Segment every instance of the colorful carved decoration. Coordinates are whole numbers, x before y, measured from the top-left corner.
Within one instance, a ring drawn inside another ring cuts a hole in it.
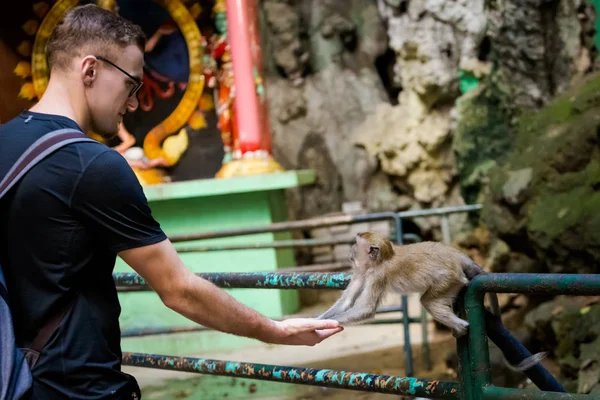
[[[188,49],[190,66],[190,73],[185,92],[179,104],[169,116],[147,134],[144,143],[144,151],[149,160],[161,160],[161,164],[165,166],[172,166],[177,162],[187,147],[187,133],[180,131],[192,116],[200,101],[204,85],[204,78],[202,74],[202,37],[194,19],[186,7],[180,0],[156,0],[168,13],[182,33]],[[36,97],[40,98],[47,87],[49,74],[45,53],[45,46],[50,35],[58,22],[67,11],[78,4],[80,0],[58,0],[46,14],[42,22],[37,29],[37,21],[28,21],[23,27],[26,32],[37,30],[32,51],[32,60],[31,65],[23,64],[17,66],[15,73],[27,77],[31,71],[32,82],[26,82],[21,89],[20,96],[32,100]],[[174,90],[171,84],[167,90],[163,90],[155,84],[146,80],[145,90],[150,90],[143,99],[145,108],[152,107],[151,95],[155,94],[160,98],[168,97]],[[97,4],[112,11],[116,11],[116,2],[112,0],[97,0]],[[167,138],[176,133],[178,138],[167,143],[172,143],[166,152],[163,146]],[[28,43],[22,43],[19,47],[19,53],[27,53]],[[40,14],[44,11],[42,5],[33,8]],[[197,7],[195,13],[199,11]]]
[[[168,12],[183,34],[189,52],[190,73],[186,89],[180,102],[174,111],[163,121],[146,135],[143,147],[146,156],[150,159],[164,158],[168,167],[174,165],[181,155],[177,146],[166,153],[161,146],[166,138],[184,127],[200,103],[204,85],[204,77],[202,73],[202,37],[195,20],[184,5],[178,0],[157,0]]]
[[[229,26],[227,33],[227,42],[230,55],[235,61],[230,70],[234,81],[233,88],[233,94],[228,97],[230,103],[230,113],[234,126],[239,125],[240,129],[236,129],[232,138],[234,147],[231,161],[225,162],[216,177],[221,178],[277,172],[284,170],[273,158],[271,154],[271,144],[264,84],[261,76],[262,69],[257,10],[259,6],[255,0],[247,0],[243,2],[232,0],[218,0],[219,11],[223,11],[226,4],[226,21]]]
[[[213,89],[215,96],[216,110],[218,118],[217,128],[221,131],[221,136],[224,147],[224,156],[223,163],[226,163],[237,157],[240,158],[238,132],[234,110],[234,105],[233,98],[235,91],[231,54],[227,36],[226,8],[223,0],[217,0],[213,8],[215,25],[217,33],[211,37],[208,45],[208,49],[209,56],[205,65],[204,72],[209,79],[208,86]]]
[[[144,73],[143,78],[143,85],[141,89],[139,95],[139,106],[142,110],[147,111],[151,111],[154,106],[154,96],[163,99],[170,98],[175,92],[175,82],[168,82],[168,88],[165,90],[161,89],[161,88],[157,82],[151,78],[148,74]]]
[[[208,126],[203,113],[216,108],[220,132],[225,150],[224,164],[217,177],[273,172],[283,170],[272,158],[270,136],[257,28],[256,1],[217,0],[213,9],[217,33],[207,42],[201,35],[195,20],[202,11],[198,1],[188,9],[182,0],[153,0],[166,11],[173,21],[163,25],[149,41],[149,47],[155,45],[162,35],[177,34],[182,36],[189,56],[189,75],[187,82],[183,80],[188,70],[183,71],[183,78],[164,78],[150,69],[144,73],[144,85],[140,95],[140,110],[151,111],[156,98],[164,99],[174,95],[175,88],[179,87],[184,93],[178,105],[168,117],[152,128],[145,137],[142,149],[134,147],[135,143],[128,135],[121,135],[123,142],[116,149],[126,156],[135,171],[174,166],[188,147],[187,125],[194,130]],[[48,67],[45,56],[45,46],[51,33],[58,22],[67,11],[78,4],[80,0],[56,0],[51,8],[46,1],[33,4],[34,13],[43,21],[30,20],[22,26],[24,31],[36,36],[32,47],[30,41],[23,41],[16,50],[25,57],[31,57],[31,64],[24,62],[16,66],[14,73],[26,80],[31,77],[22,87],[19,96],[31,100],[40,99],[48,84]],[[96,4],[114,12],[118,11],[116,0],[96,0]],[[240,21],[242,26],[234,26],[237,56],[233,56],[231,32],[228,28],[233,20]],[[203,94],[205,81],[213,92],[213,96]],[[241,8],[229,13],[225,5]],[[243,61],[234,65],[232,61],[234,57]],[[101,139],[92,132],[87,132],[90,136]]]

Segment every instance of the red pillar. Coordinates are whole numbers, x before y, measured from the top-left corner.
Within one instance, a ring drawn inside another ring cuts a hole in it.
[[[231,50],[235,87],[235,94],[234,105],[238,124],[240,148],[243,154],[250,151],[255,151],[260,149],[261,136],[258,103],[256,96],[253,74],[253,66],[251,52],[251,43],[248,26],[249,26],[246,0],[227,0],[227,15],[228,37]]]
[[[241,175],[248,175],[273,172],[282,170],[281,166],[272,159],[270,129],[267,103],[264,94],[264,82],[256,82],[257,78],[262,81],[262,58],[260,46],[260,34],[258,26],[257,0],[226,0],[227,36],[230,48],[234,79],[234,104],[238,135],[240,154],[234,154],[234,160],[225,164],[216,177],[223,177]],[[257,92],[258,83],[262,84],[263,95],[259,96]]]

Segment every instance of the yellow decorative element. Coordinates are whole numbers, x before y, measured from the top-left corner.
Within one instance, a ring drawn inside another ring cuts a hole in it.
[[[16,66],[13,72],[18,76],[23,79],[27,78],[31,76],[31,65],[29,62],[25,61],[20,61]]]
[[[18,95],[18,97],[29,100],[33,100],[36,96],[36,95],[33,84],[28,82],[22,85],[20,91]]]
[[[225,13],[226,11],[226,5],[225,0],[217,0],[213,8],[213,12],[218,13]]]
[[[37,17],[41,19],[42,18],[44,17],[50,8],[50,7],[47,3],[43,2],[38,2],[34,4],[33,4],[32,8]]]
[[[194,19],[197,19],[200,15],[202,11],[202,8],[199,3],[196,3],[190,7],[189,10],[190,13]]]
[[[207,127],[208,125],[204,116],[204,115],[201,111],[197,110],[191,115],[190,120],[189,119],[188,124],[192,129],[197,130]]]
[[[203,94],[200,100],[199,107],[200,111],[209,111],[214,109],[215,107],[214,100],[213,96],[212,96],[208,94]]]
[[[168,162],[168,166],[172,166],[179,158],[174,156],[179,151],[174,151],[171,156],[167,155],[161,146],[166,139],[185,125],[197,108],[204,86],[204,77],[202,73],[202,37],[194,18],[180,0],[155,0],[163,6],[182,32],[188,49],[190,68],[190,73],[186,90],[180,102],[174,111],[163,121],[148,133],[144,141],[144,151],[148,158],[152,159],[163,158]],[[80,0],[57,0],[44,19],[37,33],[33,47],[32,67],[33,87],[39,100],[47,87],[49,74],[45,53],[45,47],[49,37],[57,24],[66,12],[78,4]]]
[[[22,29],[24,30],[26,34],[33,37],[38,29],[39,25],[38,21],[34,20],[29,20],[24,24],[22,25]]]
[[[167,11],[179,28],[183,35],[188,49],[190,68],[190,73],[186,90],[180,102],[174,111],[163,121],[146,135],[143,146],[144,152],[149,159],[165,158],[169,166],[173,166],[174,159],[166,155],[161,145],[165,139],[184,126],[188,121],[196,109],[203,92],[204,84],[204,77],[202,73],[202,59],[203,51],[202,44],[203,40],[197,25],[190,13],[180,0],[157,0]]]
[[[182,128],[177,135],[171,136],[164,140],[163,149],[165,159],[169,165],[173,165],[177,163],[182,155],[187,149],[189,144],[189,140],[186,128]]]
[[[271,157],[267,157],[263,158],[248,158],[237,160],[233,160],[224,164],[214,177],[220,179],[241,176],[246,176],[257,175],[280,172],[284,171],[283,167]]]
[[[41,24],[34,41],[32,61],[32,69],[33,83],[38,100],[42,96],[47,86],[49,74],[45,51],[46,44],[50,35],[60,20],[68,10],[74,7],[78,4],[78,0],[58,0],[45,17]]]
[[[17,52],[23,57],[27,57],[31,56],[32,52],[32,45],[30,41],[25,40],[20,43],[17,48]]]
[[[147,169],[145,170],[133,167],[133,171],[141,185],[145,186],[164,183],[169,182],[169,178],[163,170],[156,168]]]
[[[96,5],[99,7],[112,12],[116,12],[117,10],[117,5],[115,0],[97,0]]]

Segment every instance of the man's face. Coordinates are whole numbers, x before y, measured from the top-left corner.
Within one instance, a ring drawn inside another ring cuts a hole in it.
[[[143,73],[143,52],[137,47],[133,45],[127,47],[114,59],[97,57],[95,68],[96,76],[92,85],[86,87],[86,96],[89,112],[90,129],[104,138],[112,138],[117,134],[119,124],[127,111],[134,111],[139,106],[136,89],[139,89]]]

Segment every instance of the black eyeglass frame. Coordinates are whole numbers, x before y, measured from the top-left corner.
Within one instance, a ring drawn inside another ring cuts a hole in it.
[[[133,76],[123,69],[117,65],[112,62],[101,56],[93,56],[97,59],[105,62],[111,65],[120,71],[136,83],[136,85],[130,92],[128,97],[130,97],[136,94],[143,85],[143,84],[142,80],[138,78]]]

